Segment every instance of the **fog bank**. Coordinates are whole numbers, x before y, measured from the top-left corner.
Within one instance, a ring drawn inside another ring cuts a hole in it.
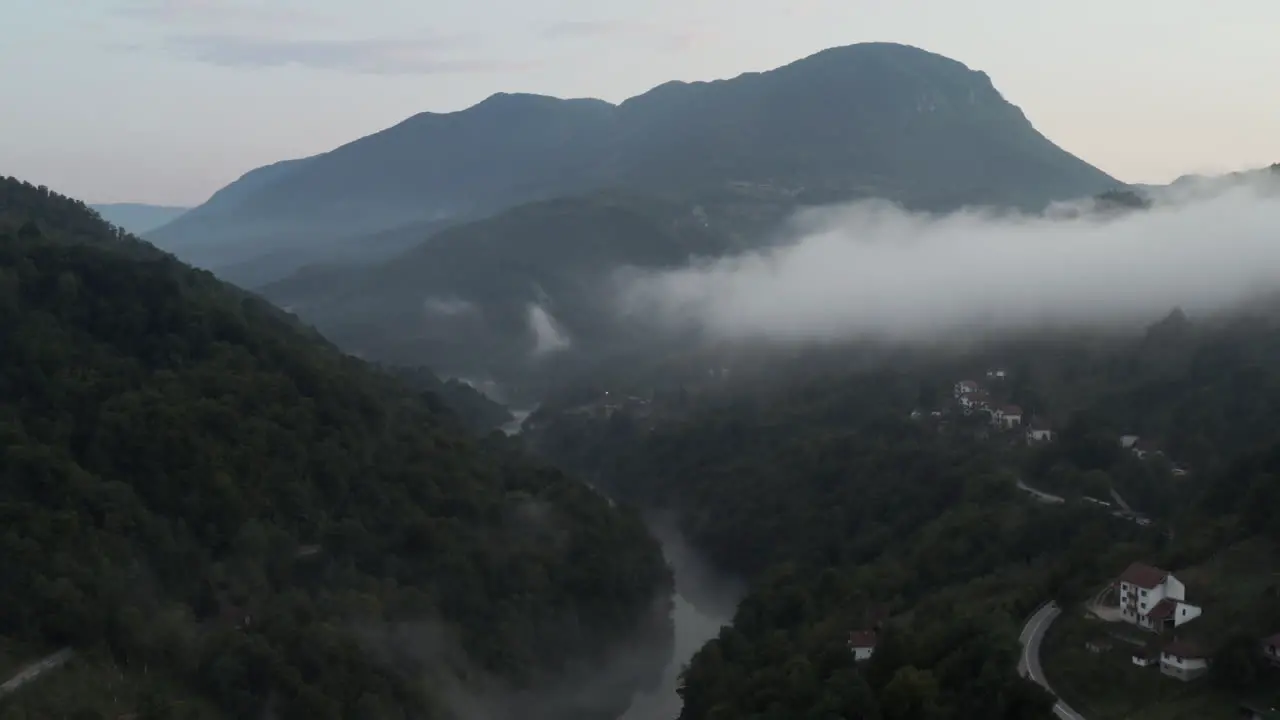
[[[1120,327],[1157,320],[1178,305],[1191,314],[1221,310],[1280,283],[1280,193],[1262,182],[1160,199],[1152,210],[1125,212],[1059,212],[1044,216],[1001,215],[972,209],[940,217],[909,213],[883,202],[868,202],[806,211],[792,220],[790,240],[766,250],[659,273],[630,272],[619,284],[620,313],[680,329],[698,328],[714,339],[807,341],[856,339],[911,340],[960,339],[979,331],[1009,331],[1056,326]]]

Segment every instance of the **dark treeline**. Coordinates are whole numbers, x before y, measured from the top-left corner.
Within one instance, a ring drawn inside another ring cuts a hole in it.
[[[0,556],[0,638],[47,647],[71,645],[92,661],[163,674],[169,690],[148,700],[146,717],[196,717],[208,711],[224,717],[337,718],[438,717],[454,694],[504,689],[516,693],[595,666],[619,641],[670,631],[661,601],[670,591],[670,574],[638,515],[613,509],[585,486],[548,467],[531,462],[499,436],[473,442],[431,393],[419,393],[332,348],[270,305],[190,268],[111,227],[81,204],[29,184],[0,181]],[[0,717],[30,717],[23,691],[0,705]],[[538,699],[529,696],[518,715],[536,717]],[[103,710],[87,705],[77,717],[98,717]]]
[[[711,718],[1048,718],[1052,701],[1015,675],[1018,629],[1043,601],[1078,602],[1135,559],[1183,568],[1247,538],[1280,543],[1272,518],[1280,511],[1280,436],[1272,421],[1280,410],[1280,373],[1273,369],[1280,333],[1270,314],[1261,310],[1246,317],[1191,322],[1177,311],[1138,338],[1064,338],[1012,344],[982,353],[866,371],[827,374],[780,389],[658,396],[641,413],[622,409],[607,417],[569,409],[537,417],[535,438],[541,451],[630,501],[672,509],[690,540],[721,567],[755,580],[732,625],[698,654],[684,676],[684,720]],[[1013,403],[1057,432],[1055,442],[1028,446],[1021,431],[996,431],[980,417],[959,415],[951,395],[955,381],[978,379],[999,403]],[[1085,504],[1039,505],[1015,488],[1018,478],[1074,497],[1122,492],[1155,520],[1145,527]],[[878,611],[889,615],[873,660],[856,667],[845,641],[850,631],[866,628]],[[1261,597],[1238,637],[1262,637],[1280,617],[1263,612],[1267,597]],[[1135,434],[1160,451],[1140,460],[1119,444],[1122,434]],[[1006,369],[998,380],[985,377],[994,368]]]

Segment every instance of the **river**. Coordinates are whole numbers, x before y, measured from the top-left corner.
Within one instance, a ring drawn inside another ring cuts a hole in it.
[[[661,544],[663,553],[673,572],[675,589],[672,614],[675,637],[672,656],[663,672],[661,684],[656,690],[637,695],[619,720],[673,720],[680,715],[681,700],[677,693],[680,673],[692,657],[707,641],[716,636],[722,626],[730,624],[737,604],[746,591],[743,584],[716,571],[691,547],[669,516],[654,514],[646,518],[650,531]],[[500,428],[509,435],[520,434],[522,423],[532,410],[512,410],[513,420]]]
[[[677,692],[680,673],[698,649],[717,634],[722,626],[730,623],[737,603],[745,591],[743,586],[715,571],[694,551],[669,519],[662,517],[651,517],[649,521],[650,529],[662,545],[664,555],[673,570],[675,585],[673,616],[675,639],[672,657],[664,671],[661,686],[655,691],[637,696],[620,720],[674,720],[680,714],[681,702]]]

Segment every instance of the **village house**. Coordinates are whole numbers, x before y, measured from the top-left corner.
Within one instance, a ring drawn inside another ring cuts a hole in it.
[[[953,392],[955,399],[959,400],[966,395],[979,392],[981,388],[976,381],[968,380],[963,380],[956,383]]]
[[[1120,437],[1119,442],[1122,449],[1128,450],[1133,448],[1140,438],[1136,435],[1124,435]]]
[[[1176,639],[1162,650],[1160,658],[1161,673],[1167,676],[1184,681],[1190,681],[1203,675],[1208,671],[1209,661],[1208,653],[1194,643]]]
[[[1140,438],[1131,446],[1131,452],[1139,459],[1144,459],[1149,456],[1163,455],[1163,451],[1152,441]]]
[[[1016,405],[1005,405],[996,407],[992,412],[992,424],[1003,429],[1011,429],[1020,426],[1022,422],[1022,409]]]
[[[970,415],[975,412],[984,411],[990,411],[991,397],[985,391],[976,391],[962,396],[959,401],[965,415]]]
[[[877,634],[875,630],[858,630],[850,633],[848,644],[854,656],[855,661],[864,661],[870,659],[874,653],[877,643]]]
[[[1134,651],[1132,655],[1132,663],[1139,667],[1148,667],[1158,664],[1161,654],[1158,648],[1153,644],[1149,644]]]
[[[1201,608],[1185,602],[1185,585],[1167,571],[1140,563],[1135,562],[1126,569],[1118,581],[1120,607],[1125,621],[1148,630],[1160,632],[1171,627],[1179,627],[1201,615]]]
[[[1262,645],[1262,651],[1265,658],[1274,666],[1280,667],[1280,633],[1277,634],[1263,640]]]
[[[1026,433],[1026,439],[1029,444],[1048,442],[1053,441],[1053,432],[1050,424],[1046,421],[1039,419],[1032,419],[1027,428]]]
[[[1002,380],[1006,378],[1006,371],[1002,369],[993,369],[987,371],[986,375],[988,379],[997,380]]]

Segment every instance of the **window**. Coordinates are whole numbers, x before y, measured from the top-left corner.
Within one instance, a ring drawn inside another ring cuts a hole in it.
[[[1142,597],[1146,597],[1148,594],[1148,590],[1144,589],[1142,589],[1140,593]]]

